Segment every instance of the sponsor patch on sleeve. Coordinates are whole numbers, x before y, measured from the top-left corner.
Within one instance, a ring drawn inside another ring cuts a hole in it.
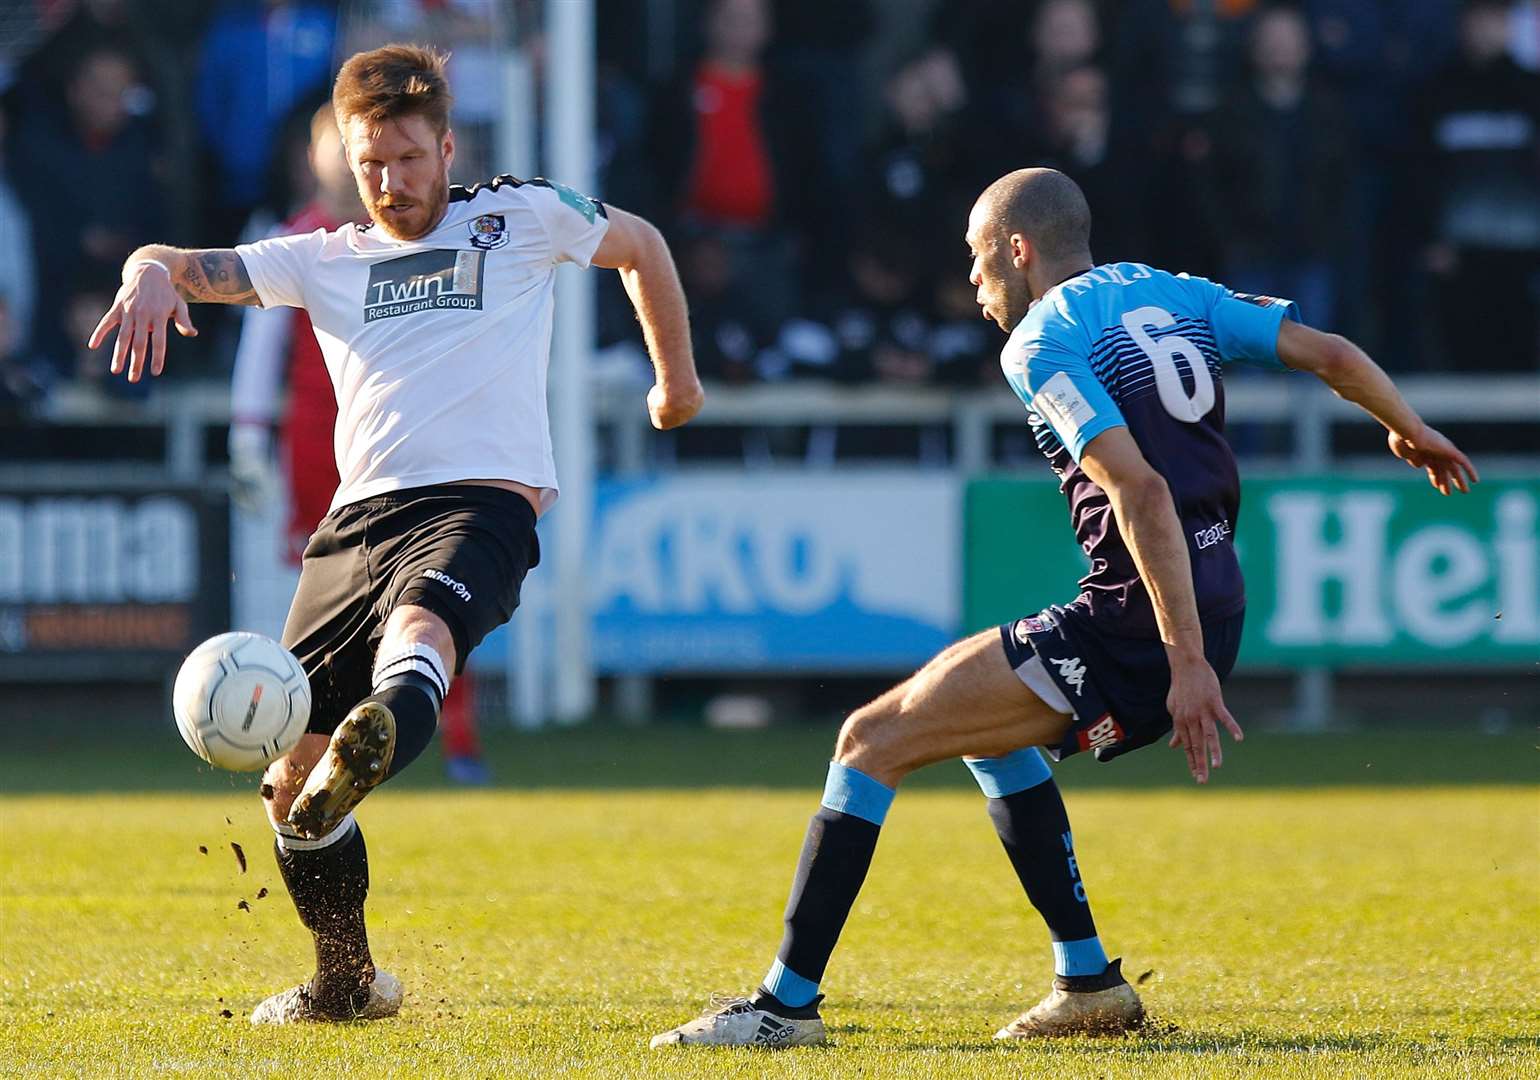
[[[1233,294],[1235,298],[1260,307],[1283,306],[1288,306],[1291,302],[1282,298],[1259,294],[1250,294],[1237,292]]]
[[[1097,415],[1095,410],[1078,389],[1067,373],[1061,371],[1050,377],[1032,399],[1032,405],[1052,426],[1063,442],[1067,445],[1074,443],[1082,428]]]

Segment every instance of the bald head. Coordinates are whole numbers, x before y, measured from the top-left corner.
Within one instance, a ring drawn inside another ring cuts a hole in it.
[[[980,197],[978,205],[985,226],[1003,236],[1019,232],[1033,244],[1040,258],[1050,262],[1088,257],[1091,222],[1090,209],[1083,193],[1075,182],[1059,171],[1045,168],[1028,168],[1011,172],[992,183]]]
[[[986,315],[1009,333],[1031,305],[1049,287],[1092,265],[1089,248],[1090,212],[1085,197],[1073,180],[1054,169],[1035,168],[1013,171],[993,183],[979,197],[970,213],[966,240],[975,257],[969,280],[978,288],[977,300]]]

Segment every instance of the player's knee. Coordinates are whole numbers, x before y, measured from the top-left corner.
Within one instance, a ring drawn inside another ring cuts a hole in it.
[[[396,607],[389,617],[379,651],[383,653],[416,643],[424,644],[432,648],[442,659],[447,670],[452,673],[456,668],[457,654],[454,635],[443,619],[434,612],[415,604],[407,603]]]
[[[324,752],[329,740],[324,735],[306,734],[290,753],[270,763],[263,774],[259,790],[271,822],[277,824],[286,820],[292,803],[302,789],[311,770]]]
[[[263,773],[260,790],[270,820],[275,824],[285,820],[293,801],[301,790],[309,771],[286,757],[270,763]]]
[[[900,741],[896,737],[895,712],[890,704],[880,701],[866,705],[850,714],[842,725],[836,743],[834,761],[873,776],[890,774],[903,766]]]

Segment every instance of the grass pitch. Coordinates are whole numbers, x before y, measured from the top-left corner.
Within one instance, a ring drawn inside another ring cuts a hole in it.
[[[747,991],[772,959],[791,869],[822,780],[831,731],[794,728],[743,734],[594,728],[492,743],[503,787],[474,793],[436,786],[432,756],[361,809],[375,879],[369,907],[377,959],[407,984],[403,1016],[371,1025],[255,1030],[245,1019],[258,999],[307,975],[310,950],[274,868],[251,777],[201,771],[167,731],[123,740],[3,735],[0,754],[0,1076],[777,1076],[810,1077],[1515,1076],[1540,1074],[1540,768],[1533,735],[1254,736],[1205,791],[1184,782],[1179,754],[1154,748],[1109,766],[1075,760],[1059,770],[1100,929],[1163,1026],[1158,1035],[999,1047],[990,1034],[1045,991],[1052,967],[1045,931],[1021,894],[966,772],[956,764],[922,772],[896,800],[870,876],[824,986],[833,1046],[786,1052],[649,1052],[646,1039],[698,1012],[711,991]]]

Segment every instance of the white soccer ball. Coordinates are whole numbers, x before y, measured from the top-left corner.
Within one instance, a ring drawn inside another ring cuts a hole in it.
[[[311,691],[308,679],[296,658],[278,642],[259,634],[235,631],[213,636],[193,650],[180,667],[173,690],[173,709],[178,729],[186,743],[198,756],[217,767],[238,771],[259,770],[294,747],[306,730],[311,707]]]

